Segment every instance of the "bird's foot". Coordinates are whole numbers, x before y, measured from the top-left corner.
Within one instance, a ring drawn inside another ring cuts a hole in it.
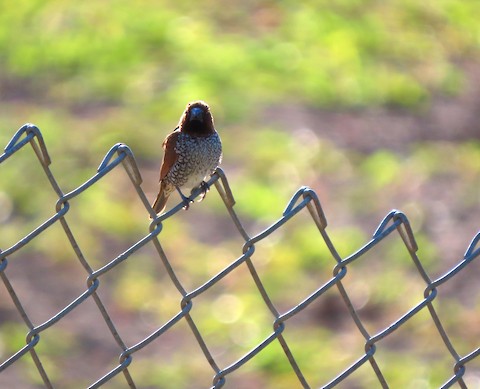
[[[188,210],[190,205],[193,201],[188,197],[184,195],[178,187],[176,188],[184,204],[183,208],[184,210]]]
[[[200,198],[198,202],[204,201],[203,200],[205,197],[210,188],[210,186],[207,182],[203,181],[200,183],[200,187],[202,191],[200,197]]]

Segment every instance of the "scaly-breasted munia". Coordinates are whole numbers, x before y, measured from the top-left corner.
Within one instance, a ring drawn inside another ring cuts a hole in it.
[[[215,129],[213,118],[208,105],[202,101],[195,101],[188,103],[176,129],[166,137],[163,143],[164,155],[160,171],[160,187],[158,195],[152,207],[157,214],[164,210],[169,196],[176,189],[184,202],[187,210],[190,200],[179,190],[185,188],[192,189],[201,186],[203,193],[201,199],[205,196],[208,188],[204,179],[213,173],[222,160],[222,146],[220,138]]]

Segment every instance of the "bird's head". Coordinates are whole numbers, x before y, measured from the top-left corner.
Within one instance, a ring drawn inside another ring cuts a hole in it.
[[[209,135],[215,131],[213,122],[213,118],[210,111],[208,104],[203,101],[194,101],[187,104],[186,108],[180,120],[179,126],[181,130],[196,136],[205,136]]]

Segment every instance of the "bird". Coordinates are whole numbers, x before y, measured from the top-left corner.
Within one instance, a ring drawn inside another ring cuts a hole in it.
[[[222,143],[214,125],[214,120],[208,104],[201,100],[188,102],[176,128],[165,139],[162,145],[164,154],[160,169],[159,192],[152,206],[154,212],[158,214],[164,211],[169,197],[176,189],[184,203],[184,208],[188,210],[191,200],[180,191],[185,188],[193,190],[199,186],[202,190],[200,201],[204,199],[209,187],[205,179],[212,174],[221,162],[222,158]]]

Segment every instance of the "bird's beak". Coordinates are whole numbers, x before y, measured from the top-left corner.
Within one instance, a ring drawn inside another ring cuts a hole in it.
[[[190,121],[197,120],[203,122],[203,118],[204,114],[202,109],[197,107],[195,107],[191,109],[190,114]]]

